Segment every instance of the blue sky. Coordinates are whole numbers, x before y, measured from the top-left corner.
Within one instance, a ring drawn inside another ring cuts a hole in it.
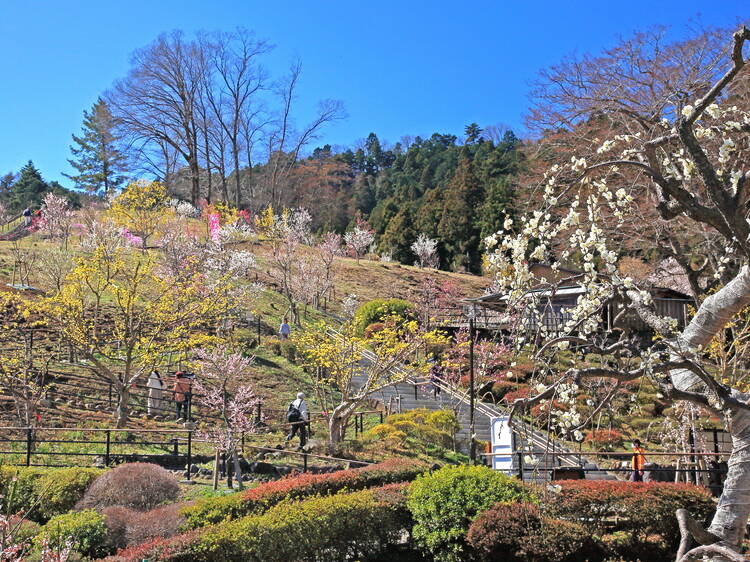
[[[282,74],[291,59],[300,56],[304,69],[297,115],[301,121],[310,116],[319,98],[342,99],[350,117],[328,128],[319,144],[350,145],[373,130],[380,138],[394,142],[406,134],[427,136],[434,132],[461,134],[466,123],[505,124],[521,132],[529,81],[544,67],[559,61],[565,54],[601,51],[619,37],[655,24],[671,25],[678,36],[692,20],[709,25],[731,25],[750,16],[747,0],[694,1],[690,0],[636,0],[625,3],[577,1],[390,1],[356,1],[156,0],[102,1],[0,0],[0,173],[18,169],[31,158],[48,179],[71,185],[60,173],[68,170],[70,135],[79,132],[83,112],[117,78],[127,73],[129,53],[149,43],[161,32],[179,28],[188,32],[246,27],[277,46],[267,61],[272,74]]]

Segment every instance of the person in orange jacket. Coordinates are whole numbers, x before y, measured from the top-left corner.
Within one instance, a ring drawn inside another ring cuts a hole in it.
[[[634,482],[642,482],[643,480],[645,461],[644,450],[641,446],[640,440],[634,439],[632,443],[633,453],[631,464],[632,471],[630,480]]]

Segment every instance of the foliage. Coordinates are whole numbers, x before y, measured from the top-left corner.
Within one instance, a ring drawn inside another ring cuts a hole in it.
[[[592,430],[586,433],[585,440],[583,441],[603,450],[609,450],[622,449],[624,442],[624,435],[619,431],[612,429],[602,429],[598,430]]]
[[[76,507],[78,509],[85,509],[92,508],[101,509],[108,506],[118,505],[141,511],[147,511],[167,501],[173,501],[177,498],[180,489],[173,475],[166,470],[156,465],[148,463],[127,463],[114,468],[107,471],[96,479]]]
[[[72,541],[73,550],[86,556],[99,557],[108,553],[109,547],[107,540],[107,528],[105,524],[104,517],[92,509],[67,513],[55,516],[46,523],[39,534],[34,539],[35,548],[41,548],[45,540],[54,548],[61,548],[68,540]]]
[[[363,335],[366,328],[372,324],[378,322],[383,322],[388,319],[397,318],[401,320],[412,320],[416,318],[414,305],[405,300],[392,298],[393,299],[375,299],[361,305],[356,311],[353,322],[357,335]]]
[[[103,473],[101,469],[85,468],[61,468],[15,467],[1,466],[0,471],[0,493],[3,497],[4,508],[11,513],[23,512],[31,520],[43,523],[57,515],[63,514],[71,510],[82,497],[92,481]]]
[[[459,561],[464,559],[468,551],[464,538],[467,529],[478,514],[498,502],[532,501],[535,495],[523,484],[503,474],[485,467],[464,465],[457,467],[445,467],[431,474],[420,476],[412,483],[408,495],[408,506],[415,521],[413,536],[418,545],[430,553],[438,561]]]
[[[27,207],[32,208],[37,208],[41,206],[44,196],[50,192],[66,197],[73,207],[80,207],[80,195],[76,192],[65,189],[57,181],[46,182],[37,168],[30,160],[21,170],[17,179],[0,197],[6,200],[8,210],[12,213],[18,213]]]
[[[399,512],[398,504],[392,505],[387,501],[394,493],[377,495],[371,489],[358,492],[313,498],[300,502],[283,502],[262,515],[250,516],[209,527],[202,532],[166,541],[157,541],[142,548],[124,552],[110,560],[117,561],[133,560],[137,557],[179,561],[234,561],[261,560],[269,562],[295,560],[337,560],[352,559],[373,560],[403,533],[403,517]]]
[[[168,201],[166,188],[158,182],[137,181],[131,183],[113,200],[108,213],[117,224],[141,239],[144,248],[149,237],[155,234],[171,210],[167,205]]]
[[[706,489],[687,484],[659,483],[637,483],[613,481],[591,481],[581,480],[557,482],[562,488],[544,499],[545,508],[550,515],[583,524],[593,533],[601,534],[607,523],[614,516],[620,521],[620,528],[628,533],[632,542],[644,541],[649,534],[658,534],[672,548],[679,542],[680,534],[675,512],[679,508],[687,509],[698,521],[706,521],[712,514],[716,505]]]
[[[365,438],[373,440],[382,440],[389,445],[404,446],[410,440],[409,450],[418,450],[425,450],[430,444],[439,447],[452,447],[455,434],[460,428],[457,418],[454,412],[448,409],[431,411],[424,409],[413,409],[400,414],[389,415],[384,421],[371,429],[365,434]]]
[[[525,503],[506,503],[497,504],[488,510],[481,513],[472,523],[467,534],[467,542],[478,554],[477,559],[489,562],[499,560],[511,562],[560,562],[565,561],[576,562],[591,559],[587,555],[593,548],[592,542],[587,530],[580,524],[554,519],[543,515],[536,505]]]
[[[361,468],[335,472],[331,474],[305,474],[266,483],[241,494],[234,494],[220,498],[211,498],[197,501],[195,505],[185,508],[184,512],[187,528],[195,528],[229,519],[235,519],[246,515],[262,513],[271,507],[284,500],[300,499],[316,495],[330,495],[345,490],[358,490],[391,483],[408,481],[412,480],[427,468],[420,462],[392,459],[381,463]]]

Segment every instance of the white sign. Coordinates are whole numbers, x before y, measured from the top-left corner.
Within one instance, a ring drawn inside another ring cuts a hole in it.
[[[498,470],[509,472],[512,470],[513,454],[513,433],[511,429],[508,425],[508,416],[493,417],[490,422],[491,426],[492,468]]]

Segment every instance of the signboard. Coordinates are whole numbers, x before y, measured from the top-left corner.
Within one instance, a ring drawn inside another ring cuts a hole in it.
[[[508,416],[491,417],[491,437],[492,469],[508,472],[512,471],[513,453],[513,433],[511,429],[508,425]]]

